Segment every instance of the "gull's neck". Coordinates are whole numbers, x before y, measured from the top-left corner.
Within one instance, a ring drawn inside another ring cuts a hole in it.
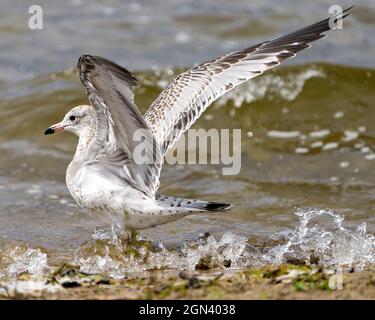
[[[87,155],[87,151],[90,144],[95,134],[95,129],[91,127],[86,127],[80,131],[79,138],[79,140],[74,157],[74,160],[83,160]]]

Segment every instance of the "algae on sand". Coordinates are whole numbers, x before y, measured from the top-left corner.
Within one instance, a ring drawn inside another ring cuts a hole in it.
[[[105,299],[373,299],[375,295],[375,286],[374,269],[368,269],[358,273],[342,272],[342,287],[332,287],[330,280],[336,274],[330,269],[291,265],[269,266],[258,268],[227,272],[217,271],[191,271],[182,273],[170,271],[156,271],[140,273],[129,273],[125,279],[110,279],[97,274],[89,275],[81,272],[76,266],[63,265],[51,277],[49,281],[44,281],[44,288],[41,281],[27,280],[16,280],[12,283],[0,283],[0,297],[4,299]],[[34,290],[27,288],[26,284],[34,282]]]

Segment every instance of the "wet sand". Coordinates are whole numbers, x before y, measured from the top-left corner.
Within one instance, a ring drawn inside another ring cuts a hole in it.
[[[40,281],[49,286],[47,290],[26,290],[27,276],[21,277],[16,287],[8,283],[0,283],[0,298],[6,299],[131,299],[225,299],[363,299],[374,299],[375,293],[375,283],[374,268],[367,269],[359,273],[343,272],[342,276],[342,288],[335,289],[334,284],[339,282],[332,282],[334,290],[330,286],[331,271],[327,269],[291,265],[269,266],[238,271],[225,272],[219,271],[201,272],[203,271],[185,272],[154,271],[142,274],[130,274],[124,279],[119,280],[111,279],[98,275],[89,275],[81,273],[74,267],[66,265],[47,278]]]

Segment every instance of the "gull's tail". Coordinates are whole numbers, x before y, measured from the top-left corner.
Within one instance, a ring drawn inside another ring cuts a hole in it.
[[[175,209],[179,211],[184,211],[184,209],[188,211],[190,210],[195,211],[225,211],[230,209],[231,205],[227,203],[215,202],[206,201],[193,199],[189,199],[173,197],[161,195],[157,195],[156,200],[160,206],[168,208]]]

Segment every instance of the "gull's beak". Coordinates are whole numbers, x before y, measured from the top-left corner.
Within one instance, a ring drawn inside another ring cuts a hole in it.
[[[65,127],[65,125],[60,124],[62,123],[57,123],[59,124],[56,124],[46,129],[46,130],[44,134],[47,135],[52,134],[56,132],[63,131]]]

